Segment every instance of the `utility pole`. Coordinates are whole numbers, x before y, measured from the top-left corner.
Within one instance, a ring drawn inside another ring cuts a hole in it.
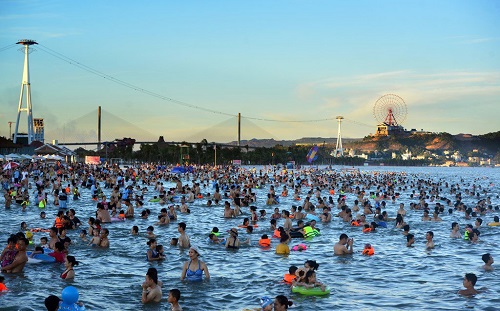
[[[216,168],[217,164],[217,149],[215,143],[214,145],[214,165]]]
[[[14,124],[17,122],[9,121],[8,120],[9,128],[9,139],[12,139],[12,124]]]

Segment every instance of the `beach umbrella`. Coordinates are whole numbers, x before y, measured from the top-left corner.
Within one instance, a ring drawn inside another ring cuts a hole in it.
[[[3,166],[3,170],[9,170],[17,168],[19,165],[19,163],[15,162],[10,162],[8,163]]]

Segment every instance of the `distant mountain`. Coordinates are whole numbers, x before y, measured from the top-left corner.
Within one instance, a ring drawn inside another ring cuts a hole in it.
[[[363,152],[380,151],[398,151],[403,152],[408,149],[413,153],[417,153],[425,151],[437,152],[448,151],[459,151],[465,154],[474,150],[491,154],[495,154],[500,152],[500,131],[482,135],[460,134],[454,135],[447,133],[415,133],[410,135],[383,137],[378,137],[368,136],[364,138],[342,138],[343,146],[344,149],[352,149]],[[324,146],[328,148],[335,148],[336,144],[337,138],[310,137],[304,137],[294,140],[254,139],[241,141],[241,146],[258,147],[264,147],[269,148],[278,145],[286,146],[303,145],[313,145]],[[231,145],[237,145],[236,141],[227,143]]]
[[[483,153],[494,154],[500,151],[500,131],[483,135],[460,134],[454,135],[446,133],[430,133],[416,134],[404,136],[378,137],[366,137],[361,140],[351,142],[347,142],[343,144],[345,148],[353,149],[364,152],[368,152],[376,150],[381,151],[398,151],[402,152],[408,150],[415,154],[424,151],[438,152],[447,151],[459,151],[465,154],[476,150]]]
[[[241,140],[240,145],[243,146],[247,145],[250,147],[265,147],[267,148],[274,147],[277,145],[287,146],[300,145],[316,145],[320,146],[324,144],[327,146],[335,146],[336,144],[337,138],[308,137],[304,137],[294,140],[285,140],[265,139],[261,139]],[[342,138],[343,145],[345,143],[363,140],[360,138],[356,139],[350,138]],[[237,141],[233,141],[226,143],[232,145],[237,145]]]

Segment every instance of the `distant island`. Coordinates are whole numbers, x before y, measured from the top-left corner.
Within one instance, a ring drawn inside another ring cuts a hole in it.
[[[205,138],[199,142],[167,142],[161,135],[157,142],[137,144],[134,138],[115,139],[102,145],[100,149],[87,150],[81,147],[71,150],[63,146],[34,141],[29,147],[13,144],[11,140],[0,137],[0,154],[17,153],[26,153],[30,155],[56,155],[72,161],[85,161],[87,156],[96,157],[102,162],[113,163],[149,162],[171,164],[201,164],[208,163],[220,165],[228,165],[238,163],[248,165],[286,164],[293,165],[310,165],[306,158],[313,146],[317,146],[316,158],[312,164],[357,166],[364,165],[436,166],[500,166],[500,131],[482,135],[438,133],[411,131],[401,135],[369,136],[357,139],[349,138],[342,139],[343,150],[336,150],[337,138],[308,137],[292,140],[258,139],[242,140],[239,148],[236,141],[225,143],[208,142]]]
[[[422,163],[453,166],[486,165],[494,165],[500,163],[500,131],[482,135],[460,134],[454,135],[447,133],[415,132],[410,135],[376,136],[367,136],[363,138],[342,138],[344,157],[357,157],[370,161],[391,163],[395,162],[417,160]],[[322,148],[324,153],[328,153],[334,157],[337,138],[305,137],[294,140],[254,139],[241,141],[241,146],[272,148],[279,146],[287,147],[310,146],[316,145]],[[236,145],[236,141],[228,143]]]

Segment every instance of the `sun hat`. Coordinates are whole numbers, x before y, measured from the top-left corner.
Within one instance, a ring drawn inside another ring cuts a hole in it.
[[[194,246],[189,247],[192,249],[199,255],[197,256],[201,256],[201,255],[200,251],[198,247],[193,245]]]

